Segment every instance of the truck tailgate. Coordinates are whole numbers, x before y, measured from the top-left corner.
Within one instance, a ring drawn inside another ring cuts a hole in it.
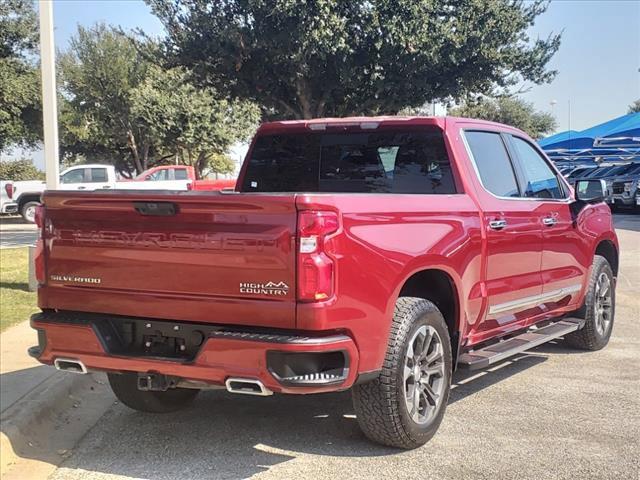
[[[295,243],[296,221],[295,194],[272,195],[199,193],[120,192],[47,192],[44,196],[46,227],[46,285],[40,288],[40,307],[131,316],[205,322],[290,328],[295,326]]]

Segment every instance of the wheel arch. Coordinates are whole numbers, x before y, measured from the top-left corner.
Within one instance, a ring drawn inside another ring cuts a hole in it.
[[[457,357],[460,337],[460,328],[461,304],[459,294],[459,290],[453,277],[449,272],[439,268],[426,268],[412,273],[404,282],[398,293],[398,298],[404,296],[422,298],[435,304],[442,314],[449,331],[451,343],[453,362],[455,367]]]
[[[619,264],[619,254],[618,250],[616,246],[613,241],[606,239],[602,239],[597,245],[595,250],[594,255],[599,255],[605,258],[609,263],[616,278],[618,274]]]
[[[41,194],[39,193],[25,193],[27,194],[23,194],[19,197],[17,202],[19,211],[21,211],[25,204],[31,202],[36,202],[41,203]]]

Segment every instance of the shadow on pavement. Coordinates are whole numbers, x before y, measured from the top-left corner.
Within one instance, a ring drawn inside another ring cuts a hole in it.
[[[29,292],[29,290],[28,283],[24,282],[6,282],[2,281],[4,282],[0,282],[0,288],[5,289],[24,291]]]
[[[45,379],[52,375],[51,367],[42,365],[32,367],[0,374],[0,412],[4,412],[8,407],[12,405],[22,397],[28,394],[31,390],[37,386]]]
[[[84,470],[138,478],[245,478],[297,457],[299,453],[324,456],[366,457],[370,456],[403,455],[402,451],[373,444],[366,439],[358,427],[349,392],[304,396],[284,395],[262,398],[229,394],[224,391],[203,391],[189,409],[168,415],[154,415],[135,412],[121,405],[113,407],[83,440],[80,454],[71,457],[62,465],[63,469]],[[450,403],[461,401],[479,391],[545,361],[545,357],[534,355],[522,355],[490,370],[477,372],[472,375],[456,374]]]
[[[6,216],[2,215],[4,216],[0,216],[0,224],[7,225],[12,225],[19,224],[30,225],[29,223],[24,220],[21,216]]]

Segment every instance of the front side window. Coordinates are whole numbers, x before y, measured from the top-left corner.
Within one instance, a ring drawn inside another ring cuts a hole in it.
[[[498,133],[479,131],[469,131],[464,134],[468,144],[479,173],[482,184],[488,191],[499,197],[519,197],[520,195],[515,175],[505,146],[500,134]]]
[[[161,169],[147,176],[146,180],[149,181],[163,181],[168,180],[168,170],[166,169]]]
[[[531,198],[545,198],[560,199],[564,197],[559,181],[554,171],[545,160],[528,142],[521,138],[512,136],[513,145],[522,174],[525,185],[524,196]]]
[[[435,128],[423,128],[413,131],[383,128],[378,131],[362,133],[358,132],[330,132],[271,135],[258,137],[252,151],[244,177],[242,192],[284,192],[293,191],[316,192],[356,193],[452,194],[457,192],[441,129]]]
[[[84,168],[80,168],[69,171],[61,176],[61,183],[64,184],[84,183]]]

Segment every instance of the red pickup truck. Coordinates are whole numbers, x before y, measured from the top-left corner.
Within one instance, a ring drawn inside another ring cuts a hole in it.
[[[495,123],[457,118],[377,117],[274,122],[262,125],[251,145],[234,192],[65,192],[47,191],[37,219],[42,231],[36,263],[40,312],[30,319],[39,341],[29,352],[41,362],[70,372],[106,371],[115,395],[127,406],[149,412],[169,412],[189,403],[201,389],[224,388],[233,393],[257,395],[304,394],[352,389],[355,410],[363,432],[375,442],[403,448],[419,447],[435,434],[444,413],[455,368],[479,369],[560,336],[570,345],[592,351],[606,346],[614,321],[614,291],[618,265],[618,244],[601,180],[578,182],[575,193],[532,140],[517,129]]]

